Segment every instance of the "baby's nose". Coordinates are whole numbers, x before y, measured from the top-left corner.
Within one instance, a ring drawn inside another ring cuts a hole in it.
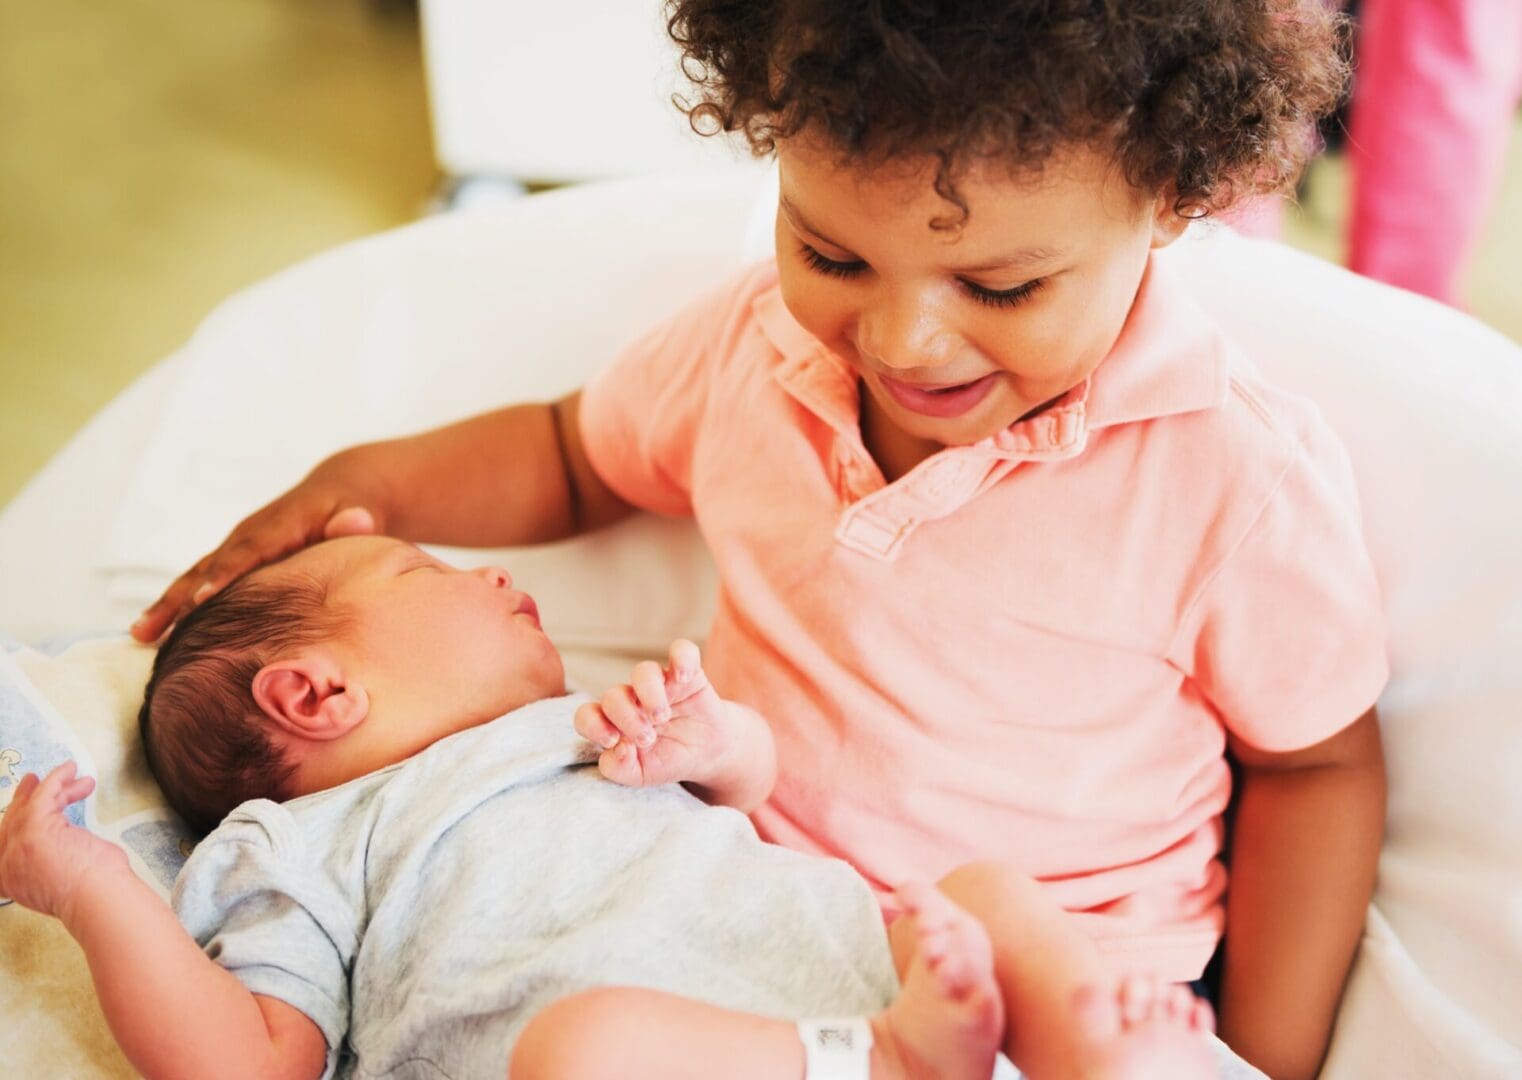
[[[480,567],[476,572],[497,588],[509,588],[512,584],[511,576],[505,569],[493,566]]]

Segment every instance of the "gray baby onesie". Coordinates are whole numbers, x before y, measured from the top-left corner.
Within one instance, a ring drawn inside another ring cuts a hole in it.
[[[333,789],[280,804],[262,800],[244,803],[195,849],[175,887],[174,909],[194,939],[253,992],[282,999],[318,1024],[330,1048],[325,1076],[503,1077],[514,1041],[534,1012],[567,993],[599,985],[642,985],[776,1018],[867,1014],[882,1008],[898,989],[881,918],[868,886],[842,862],[803,855],[761,842],[742,813],[707,806],[679,786],[631,790],[604,780],[595,769],[595,751],[573,733],[572,716],[583,696],[544,700],[436,743],[408,760]]]

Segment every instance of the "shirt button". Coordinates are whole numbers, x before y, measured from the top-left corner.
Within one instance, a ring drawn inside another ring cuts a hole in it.
[[[927,487],[930,494],[935,497],[943,497],[955,486],[960,474],[960,468],[952,462],[945,462],[936,466],[931,473]]]

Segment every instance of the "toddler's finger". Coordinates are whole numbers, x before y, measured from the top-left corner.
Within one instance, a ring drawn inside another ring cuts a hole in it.
[[[631,679],[631,683],[639,705],[654,722],[663,723],[670,719],[670,709],[665,687],[665,678],[660,666],[652,661],[644,661],[636,665]]]
[[[624,685],[610,689],[603,697],[602,706],[604,714],[623,737],[642,747],[653,745],[657,737],[654,728],[647,722],[630,686]]]
[[[250,538],[241,538],[231,541],[212,556],[201,577],[201,582],[191,596],[192,605],[199,605],[220,591],[247,571],[277,559],[298,547],[295,543],[261,544]]]
[[[324,538],[329,539],[348,536],[375,534],[378,530],[375,518],[369,509],[359,506],[349,506],[335,512],[327,521],[323,533]]]
[[[150,644],[156,641],[172,620],[172,613],[178,609],[179,603],[178,599],[172,599],[170,593],[166,593],[164,597],[150,605],[139,616],[129,627],[129,634],[141,644]]]
[[[200,560],[186,572],[178,577],[153,604],[148,607],[130,627],[130,632],[135,639],[146,644],[153,643],[179,618],[191,607],[191,596],[201,581],[210,555]]]
[[[574,722],[575,729],[580,736],[605,750],[610,749],[618,744],[620,736],[618,731],[605,717],[600,703],[589,702],[580,706],[575,713]]]

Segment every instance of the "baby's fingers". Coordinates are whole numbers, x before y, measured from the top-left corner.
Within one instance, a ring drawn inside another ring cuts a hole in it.
[[[606,779],[625,786],[642,786],[643,779],[638,753],[632,743],[626,740],[603,752],[599,758],[599,770]]]
[[[654,728],[646,719],[643,711],[636,698],[632,687],[625,685],[610,689],[603,697],[601,705],[605,718],[619,731],[620,735],[640,747],[647,748],[655,743],[657,736]]]
[[[68,784],[74,780],[77,773],[77,763],[71,759],[65,761],[54,768],[44,777],[41,783],[42,797],[47,798],[56,798]]]
[[[61,811],[72,803],[87,796],[95,787],[94,777],[77,777],[77,764],[72,760],[68,760],[56,767],[41,781],[40,788],[41,807],[46,810]]]
[[[669,649],[670,675],[673,682],[678,685],[688,684],[702,672],[701,654],[697,645],[686,639],[678,639],[673,641]]]
[[[574,728],[581,737],[605,750],[613,749],[619,742],[620,734],[617,728],[607,720],[599,703],[589,702],[580,706],[575,713]]]
[[[87,798],[94,790],[96,786],[95,778],[88,776],[76,778],[62,789],[62,806],[66,806]]]
[[[664,674],[660,666],[652,661],[645,661],[636,665],[631,680],[631,685],[639,705],[650,719],[657,723],[663,723],[670,719],[670,708],[666,690]]]
[[[41,783],[39,777],[34,773],[26,773],[15,787],[7,812],[7,816],[18,815]],[[0,818],[0,823],[4,822],[5,818]]]

